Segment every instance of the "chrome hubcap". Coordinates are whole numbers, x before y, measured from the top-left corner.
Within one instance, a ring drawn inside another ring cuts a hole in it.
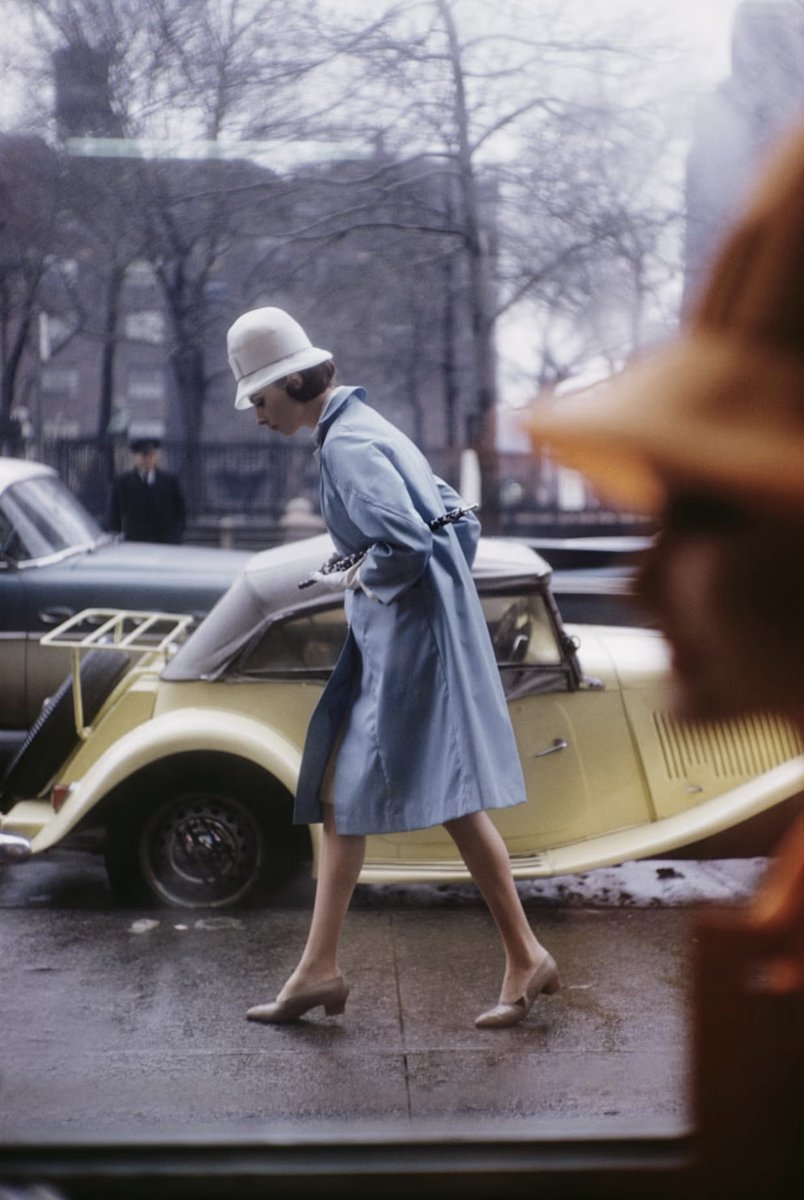
[[[158,892],[168,901],[201,906],[220,906],[233,903],[249,889],[259,872],[262,858],[260,832],[255,818],[246,806],[235,800],[197,795],[165,806],[154,815],[143,842],[144,868]]]

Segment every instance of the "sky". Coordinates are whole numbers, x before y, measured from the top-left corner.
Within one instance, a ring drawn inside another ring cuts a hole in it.
[[[695,43],[691,56],[690,71],[703,82],[716,80],[728,72],[729,30],[734,9],[739,0],[638,0],[594,0],[594,13],[597,20],[633,11],[653,15],[675,33],[691,37]],[[11,88],[8,72],[2,71],[0,87],[0,128],[7,128],[14,122],[17,111],[17,100]],[[6,54],[13,54],[14,43],[22,34],[16,33],[13,6],[6,0],[0,0],[0,15],[3,21],[3,41]],[[378,7],[377,0],[329,0],[335,9],[352,8],[355,12],[376,15]],[[489,12],[494,13],[497,7],[492,0],[488,0]]]
[[[661,29],[689,45],[689,54],[680,69],[686,77],[679,91],[691,116],[698,96],[704,95],[730,74],[731,34],[734,12],[741,0],[639,0],[596,0],[594,12],[597,18],[616,17],[632,12],[653,18]],[[533,359],[528,350],[530,338],[522,335],[523,327],[527,328],[527,315],[518,312],[509,323],[498,328],[498,347],[500,355],[500,385],[499,436],[501,445],[510,450],[528,450],[528,444],[520,429],[518,409],[532,398]],[[678,149],[684,153],[683,144]]]
[[[739,0],[643,0],[638,7],[644,12],[656,9],[658,17],[674,32],[697,39],[696,69],[700,71],[702,80],[716,80],[728,73],[729,61],[730,30],[734,11]],[[617,13],[634,9],[635,5],[628,0],[597,0],[595,11]]]
[[[685,103],[693,104],[696,95],[705,93],[729,74],[731,29],[734,12],[740,0],[593,0],[593,10],[585,8],[592,0],[575,0],[577,10],[585,15],[592,10],[596,24],[634,12],[640,19],[648,17],[656,24],[657,30],[685,40],[689,51],[679,65],[673,67],[672,83]],[[514,325],[509,331],[501,330],[500,344],[501,360],[509,364],[502,390],[508,404],[516,406],[528,398],[532,376],[530,361],[517,362],[516,346],[524,342]],[[7,72],[0,72],[0,129],[13,127],[17,106]],[[380,6],[377,0],[328,0],[337,13],[347,7],[355,13],[375,17]],[[4,24],[4,58],[13,53],[15,23],[10,16],[14,9],[7,0],[0,0],[0,17]],[[497,0],[475,0],[475,5],[482,10],[483,3],[496,21],[498,10]],[[500,9],[515,9],[518,0],[500,0]],[[657,90],[670,77],[656,71]],[[530,0],[521,0],[523,5],[529,5]],[[571,0],[567,0],[567,9],[572,7]],[[304,0],[289,0],[300,4]]]

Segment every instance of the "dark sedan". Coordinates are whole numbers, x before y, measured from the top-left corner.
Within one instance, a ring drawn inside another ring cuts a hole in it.
[[[0,724],[7,746],[14,743],[14,731],[26,731],[38,715],[44,699],[56,689],[70,669],[68,655],[40,648],[39,637],[73,613],[89,606],[159,609],[205,615],[250,558],[249,552],[189,546],[125,542],[117,535],[105,534],[52,469],[42,464],[0,457]]]

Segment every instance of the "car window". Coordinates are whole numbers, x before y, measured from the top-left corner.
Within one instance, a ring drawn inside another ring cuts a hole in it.
[[[342,606],[305,612],[274,623],[249,647],[230,673],[238,678],[294,673],[327,673],[334,668],[346,635],[345,615]],[[539,591],[506,595],[483,595],[481,600],[499,666],[556,666],[562,662],[561,651],[546,601]]]
[[[16,529],[9,516],[0,508],[0,559],[18,561],[22,547]]]
[[[307,612],[274,623],[247,649],[245,654],[234,666],[234,675],[247,677],[304,672],[328,672],[333,669],[346,635],[346,623],[344,609],[340,606]]]
[[[94,544],[101,536],[101,529],[57,477],[42,477],[23,481],[9,488],[0,498],[0,530],[7,530],[2,536],[5,556],[19,562],[41,558],[75,547]]]
[[[562,662],[562,653],[544,595],[536,590],[525,593],[484,596],[482,601],[497,661],[501,665],[526,665],[555,666]]]

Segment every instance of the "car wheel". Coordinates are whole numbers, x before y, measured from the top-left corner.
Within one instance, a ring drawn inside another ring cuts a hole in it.
[[[52,696],[47,700],[24,741],[10,763],[0,786],[0,794],[5,797],[32,797],[38,795],[63,764],[80,739],[75,724],[73,693],[73,679],[71,673]],[[82,704],[85,723],[92,722],[112,689],[130,665],[130,657],[123,651],[98,649],[89,652],[83,659],[80,666]]]
[[[269,816],[276,816],[266,800],[267,781],[261,780],[261,802],[254,799],[254,786],[238,786],[236,781],[215,778],[215,771],[197,772],[173,781],[152,804],[130,803],[108,829],[106,851],[107,872],[117,901],[130,905],[165,905],[188,908],[226,908],[263,894],[270,885],[284,880],[299,861],[288,841],[268,828]]]

